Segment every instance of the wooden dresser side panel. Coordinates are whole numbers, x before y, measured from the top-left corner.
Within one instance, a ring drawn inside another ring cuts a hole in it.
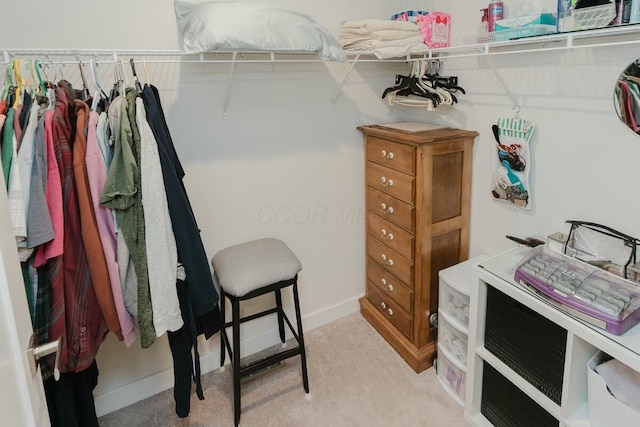
[[[467,259],[469,242],[469,219],[472,139],[464,138],[421,147],[417,152],[416,197],[416,260],[414,267],[416,282],[414,289],[414,343],[419,348],[429,344],[435,340],[434,331],[429,320],[430,315],[437,312],[439,280],[438,275],[440,270]]]

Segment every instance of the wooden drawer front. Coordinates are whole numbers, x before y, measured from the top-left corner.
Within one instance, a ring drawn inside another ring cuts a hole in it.
[[[370,259],[367,259],[367,278],[370,283],[376,286],[383,294],[388,296],[391,298],[409,314],[413,314],[413,292],[408,288],[402,282],[380,267]]]
[[[395,197],[412,204],[414,203],[414,191],[415,177],[377,164],[372,162],[367,162],[367,184]]]
[[[406,313],[396,304],[389,298],[380,293],[375,286],[369,284],[367,287],[367,296],[369,300],[384,317],[400,331],[407,339],[412,340],[412,318]]]
[[[413,264],[408,260],[395,251],[386,246],[374,239],[369,238],[367,241],[367,254],[379,265],[405,283],[412,283],[413,277]]]
[[[414,231],[414,214],[415,210],[413,205],[401,201],[382,192],[371,187],[367,187],[367,209],[377,214],[395,224],[409,231]]]
[[[381,218],[369,210],[367,213],[367,229],[368,233],[385,244],[387,246],[393,249],[408,259],[413,261],[414,235]]]
[[[373,136],[367,137],[367,160],[384,165],[410,174],[415,176],[415,149],[413,146],[402,144]]]

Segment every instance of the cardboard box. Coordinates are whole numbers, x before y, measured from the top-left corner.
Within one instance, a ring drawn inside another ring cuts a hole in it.
[[[587,379],[588,387],[588,406],[589,420],[592,427],[635,427],[640,426],[640,414],[623,403],[615,399],[615,397],[609,393],[605,381],[595,370],[596,366],[612,358],[602,352],[598,352],[588,363],[588,375]]]

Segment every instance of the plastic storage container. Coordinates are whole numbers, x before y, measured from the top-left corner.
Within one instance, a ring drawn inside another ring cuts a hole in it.
[[[529,287],[533,291],[559,303],[557,306],[561,309],[567,311],[585,321],[619,336],[640,322],[640,288],[634,283],[589,264],[556,252],[541,245],[527,254],[517,266],[514,276],[515,281]]]
[[[452,358],[455,358],[457,362],[466,368],[467,362],[468,337],[466,334],[450,325],[445,316],[439,316],[438,323],[438,343],[441,348],[445,348]]]
[[[437,377],[445,389],[452,397],[455,401],[462,405],[464,405],[466,381],[466,371],[457,366],[452,361],[447,355],[446,352],[439,343],[438,348],[437,371]]]
[[[640,414],[614,397],[608,390],[607,386],[604,380],[595,370],[596,366],[612,358],[602,352],[598,352],[588,363],[588,374],[587,379],[588,389],[588,406],[589,420],[592,427],[623,426],[640,426]]]
[[[453,326],[467,334],[469,323],[469,308],[472,274],[471,267],[476,264],[487,258],[481,255],[450,267],[439,272],[440,287],[439,288],[439,310],[445,313],[447,319]]]
[[[438,347],[437,374],[438,378],[447,392],[460,404],[464,404],[465,396],[465,383],[467,364],[470,294],[472,283],[472,274],[471,267],[487,258],[482,255],[444,269],[439,272],[439,290],[438,329],[437,333]]]

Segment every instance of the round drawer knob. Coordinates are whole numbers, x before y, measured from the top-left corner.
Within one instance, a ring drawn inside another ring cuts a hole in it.
[[[387,287],[387,288],[391,293],[394,289],[394,288],[392,284],[389,284]]]
[[[381,155],[383,159],[392,160],[394,157],[394,153],[392,152],[387,152],[386,150],[382,150],[381,153]]]
[[[383,186],[392,187],[393,187],[394,183],[392,179],[387,179],[386,177],[382,176],[381,179],[381,183]]]
[[[394,263],[393,259],[389,258],[387,258],[386,254],[381,254],[381,259],[383,264],[385,264],[389,266],[393,266],[394,264]]]
[[[387,280],[384,278],[382,278],[381,281],[382,285],[385,286],[387,285]]]
[[[389,233],[385,230],[387,229],[381,229],[381,232],[380,232],[382,239],[391,240],[395,239],[394,238],[394,235],[391,233]]]
[[[382,203],[380,207],[381,207],[382,212],[388,214],[392,214],[394,211],[393,207],[389,206],[389,207],[384,203]]]
[[[387,310],[389,315],[393,315],[393,310],[390,308]]]
[[[382,308],[382,309],[386,309],[387,307],[386,303],[385,302],[381,302],[381,304],[380,304]]]

